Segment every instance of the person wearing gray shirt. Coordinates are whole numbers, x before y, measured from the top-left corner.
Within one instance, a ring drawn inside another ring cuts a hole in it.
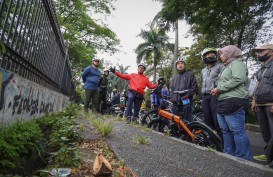
[[[222,133],[217,120],[217,96],[212,96],[211,94],[211,90],[216,87],[219,73],[220,73],[224,65],[222,63],[218,63],[217,60],[217,50],[214,48],[206,48],[201,52],[201,57],[206,66],[201,72],[202,90],[201,88],[202,96],[202,106],[204,114],[204,120],[206,125],[207,125],[214,130],[216,130],[219,136],[223,139]]]

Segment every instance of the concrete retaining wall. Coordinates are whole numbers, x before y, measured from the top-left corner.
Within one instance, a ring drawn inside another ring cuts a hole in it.
[[[0,123],[3,123],[5,125],[10,124],[19,120],[28,120],[39,117],[44,116],[46,112],[51,113],[63,110],[69,103],[69,98],[59,93],[39,85],[31,81],[25,79],[15,74],[4,69],[0,68]]]

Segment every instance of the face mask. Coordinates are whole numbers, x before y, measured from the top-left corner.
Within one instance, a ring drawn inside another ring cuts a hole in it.
[[[211,64],[217,61],[217,60],[216,56],[212,56],[214,57],[208,57],[204,59],[204,62],[207,64]]]
[[[267,54],[261,57],[258,57],[258,59],[260,62],[264,62],[268,60],[270,57],[271,56]]]

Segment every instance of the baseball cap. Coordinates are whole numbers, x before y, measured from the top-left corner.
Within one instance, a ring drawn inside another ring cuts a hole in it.
[[[263,45],[259,47],[257,47],[253,49],[254,51],[259,50],[273,50],[273,44],[265,44],[267,45]]]

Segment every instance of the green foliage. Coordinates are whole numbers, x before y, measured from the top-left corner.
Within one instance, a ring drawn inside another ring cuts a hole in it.
[[[72,118],[66,117],[60,117],[58,121],[56,122],[54,127],[50,136],[50,141],[49,145],[51,150],[56,150],[60,148],[65,144],[68,144],[76,141],[80,138],[79,137],[76,132],[75,126],[73,122],[74,121],[70,119]]]
[[[114,32],[109,29],[102,21],[95,19],[93,14],[101,13],[105,14],[109,14],[114,8],[112,4],[112,0],[98,0],[94,1],[86,0],[59,0],[55,2],[58,19],[63,30],[63,35],[69,46],[68,55],[69,53],[69,58],[72,64],[73,72],[76,76],[80,76],[82,69],[91,64],[91,58],[95,56],[98,51],[104,51],[110,53],[115,53],[117,50],[116,46],[119,44],[119,40]],[[79,77],[73,77],[78,79]]]
[[[152,66],[153,76],[153,82],[156,82],[156,79],[157,67],[162,59],[164,58],[162,57],[164,49],[165,50],[171,50],[173,49],[173,45],[169,44],[168,40],[168,36],[167,36],[165,31],[160,29],[154,24],[150,24],[150,28],[148,31],[142,30],[138,36],[140,36],[145,41],[143,43],[139,44],[135,51],[137,55],[137,63],[145,62],[147,64]]]
[[[258,41],[263,43],[272,39],[272,29],[269,24],[272,23],[273,9],[272,1],[254,0],[239,1],[235,0],[225,0],[221,1],[215,0],[206,0],[202,1],[196,0],[191,1],[183,0],[161,0],[163,3],[163,7],[160,14],[163,19],[168,22],[174,22],[179,19],[185,19],[191,26],[191,32],[197,40],[204,40],[206,44],[205,47],[214,46],[236,45],[243,50],[253,48]]]
[[[76,166],[79,164],[78,151],[74,147],[76,142],[81,139],[76,131],[75,120],[75,116],[77,112],[78,106],[76,105],[69,105],[64,111],[43,117],[30,121],[22,122],[18,122],[10,126],[6,127],[1,127],[0,132],[1,135],[0,140],[0,173],[5,173],[12,169],[20,167],[23,168],[25,162],[33,152],[41,157],[49,151],[53,151],[52,156],[53,162],[58,165],[62,166],[71,165]]]
[[[194,44],[191,49],[185,52],[185,55],[189,55],[189,57],[187,61],[187,65],[186,67],[187,69],[192,71],[194,74],[196,78],[198,85],[201,91],[202,82],[201,79],[201,70],[206,66],[202,60],[201,59],[200,55],[199,55],[203,49],[203,47],[199,42],[199,46],[198,44]]]
[[[20,166],[23,162],[23,158],[22,157],[29,155],[32,151],[36,151],[37,149],[36,148],[39,144],[44,142],[43,135],[39,126],[34,121],[31,121],[27,122],[18,122],[8,127],[2,127],[0,131],[1,136],[0,139],[0,171],[3,172],[3,170]]]
[[[76,96],[75,103],[80,104],[82,104],[84,102],[85,94],[85,93],[82,87],[77,87],[76,90]]]
[[[61,112],[59,113],[62,114],[64,116],[68,116],[72,119],[74,119],[77,114],[77,112],[80,108],[80,106],[75,104],[71,104],[69,105]]]
[[[111,92],[113,88],[116,88],[117,89],[119,93],[121,93],[126,90],[127,90],[129,85],[129,81],[127,80],[125,80],[115,76],[114,74],[110,74],[108,77],[109,84],[108,91]],[[129,66],[117,65],[117,66],[116,70],[123,74],[127,73],[128,71]]]
[[[71,167],[79,166],[80,162],[80,159],[79,152],[76,146],[76,143],[71,143],[67,145],[63,144],[59,150],[51,154],[54,159],[54,163],[59,167]]]
[[[173,59],[173,53],[171,52],[164,52],[164,60],[163,58],[158,67],[159,68],[158,73],[160,77],[164,77],[166,81],[166,83],[165,84],[169,91],[172,77]]]
[[[112,122],[104,122],[103,120],[99,119],[93,119],[92,122],[93,125],[97,130],[103,137],[107,137],[112,131],[113,130],[113,126]]]
[[[54,162],[54,164],[58,165],[59,167],[74,166],[78,166],[80,161],[79,157],[79,153],[77,149],[76,147],[75,149],[76,141],[77,143],[81,139],[77,132],[76,126],[75,119],[77,113],[77,109],[79,109],[79,105],[71,104],[65,108],[65,110],[54,115],[54,123],[51,134],[50,135],[49,150],[51,155]]]

